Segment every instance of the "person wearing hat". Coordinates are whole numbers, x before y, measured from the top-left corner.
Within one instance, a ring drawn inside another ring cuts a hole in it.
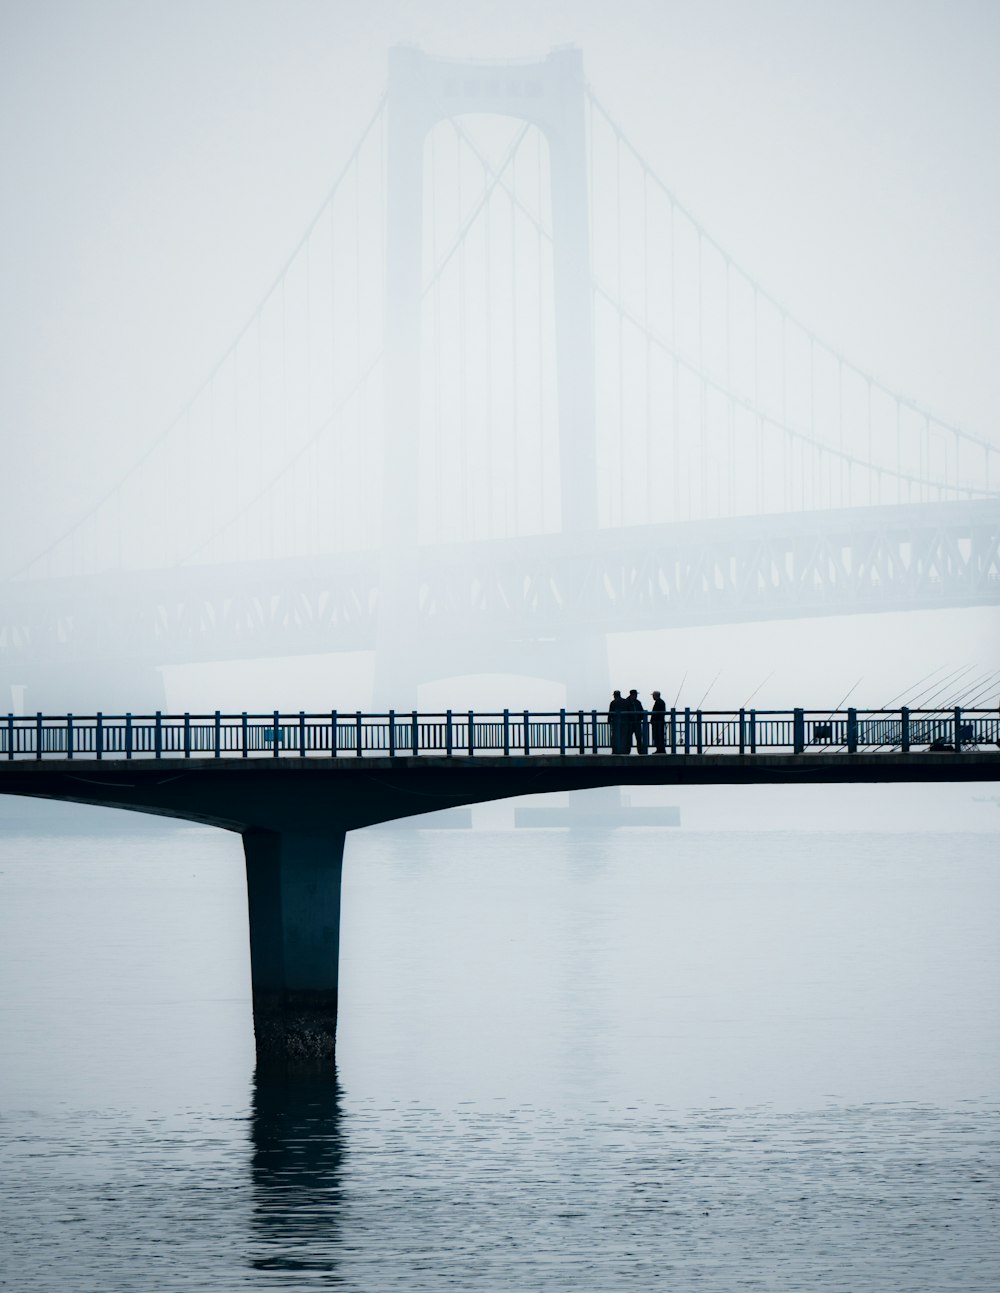
[[[656,754],[666,754],[665,737],[665,713],[666,707],[659,690],[652,690],[653,702],[651,709],[651,735]]]

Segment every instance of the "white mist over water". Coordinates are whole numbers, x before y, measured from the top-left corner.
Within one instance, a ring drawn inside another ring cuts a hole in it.
[[[82,514],[182,407],[248,317],[347,158],[385,85],[387,49],[403,41],[447,58],[525,59],[571,42],[581,49],[588,83],[659,175],[725,248],[806,325],[876,378],[971,431],[995,440],[998,258],[994,233],[1000,197],[991,157],[1000,111],[991,65],[1000,36],[990,7],[917,4],[840,5],[835,16],[780,3],[655,4],[549,6],[375,3],[360,11],[302,0],[288,5],[8,5],[4,16],[1,145],[9,178],[2,221],[5,292],[0,370],[6,467],[18,484],[0,515],[5,570],[15,568]],[[877,705],[936,666],[991,665],[1000,642],[996,614],[974,610],[941,617],[874,617],[716,629],[611,642],[611,681],[672,694],[687,675],[695,704],[721,668],[712,702],[736,706],[768,676],[759,703],[833,704],[860,678],[857,701]],[[327,381],[328,357],[299,351],[292,340],[282,361],[287,386],[265,386],[254,409],[245,391],[226,432],[199,407],[170,463],[121,504],[144,523],[123,546],[84,528],[70,545],[67,559],[143,565],[162,552],[199,547],[214,518],[289,455],[276,426],[301,414],[307,385]],[[517,390],[519,461],[540,475],[519,501],[510,492],[510,437],[492,447],[454,419],[460,375],[452,342],[442,342],[444,409],[440,445],[445,468],[463,454],[476,497],[457,501],[448,478],[421,477],[421,505],[469,524],[546,530],[557,515],[540,481],[554,476],[554,428],[540,417],[535,374],[523,355]],[[373,664],[369,656],[171,667],[166,689],[171,708],[370,705]],[[253,503],[224,538],[236,558],[345,508],[356,474],[374,469],[352,439],[337,456],[316,459],[311,480],[329,484],[321,499]],[[670,464],[626,441],[625,465],[602,459],[606,520],[626,519],[673,492]],[[444,138],[427,143],[441,220],[427,230],[427,257],[448,246],[457,188],[474,193],[469,150],[464,177]],[[603,281],[620,274],[633,308],[641,308],[644,286],[629,279],[641,231],[625,218],[625,267],[597,254],[618,220],[611,189],[594,194],[595,270]],[[305,276],[297,268],[231,377],[246,383],[253,346],[278,354],[281,328],[302,320]],[[522,689],[515,657],[503,684],[454,685],[458,705]],[[362,282],[339,282],[339,298],[358,295],[365,318],[382,308],[375,263]],[[512,181],[525,204],[546,205],[529,150]],[[657,328],[667,328],[661,266],[654,258],[648,305]],[[307,304],[314,327],[336,325],[337,310],[316,290]],[[490,416],[505,427],[513,409],[497,368]],[[344,364],[362,362],[366,342],[340,323]],[[876,412],[876,450],[892,459],[895,431]],[[679,248],[678,291],[689,289],[695,244]],[[597,319],[600,362],[612,360],[618,341]],[[599,436],[610,435],[620,410],[601,400]],[[482,401],[483,365],[472,357],[469,400]],[[344,240],[357,216],[349,202],[330,230]],[[626,372],[627,401],[641,401],[641,367]],[[442,338],[455,336],[458,307],[446,298]],[[467,300],[485,300],[470,251]],[[328,250],[317,240],[309,270],[321,282]],[[217,383],[214,418],[223,418],[233,393]],[[948,437],[934,442],[932,466],[951,461]],[[494,282],[495,332],[503,332],[506,308]],[[486,156],[504,153],[486,134]],[[568,703],[601,704],[598,694]]]
[[[254,1093],[243,860],[237,838],[195,830],[129,833],[63,804],[25,810],[29,834],[0,834],[1,1132],[13,1168],[0,1197],[9,1278],[19,1291],[221,1288],[497,1289],[733,1288],[754,1278],[774,1289],[993,1290],[998,1037],[997,804],[991,787],[631,791],[634,801],[678,804],[680,831],[509,832],[510,804],[476,810],[479,832],[364,832],[348,844],[338,1091]],[[827,9],[775,0],[596,4],[217,0],[213,5],[9,0],[0,15],[0,143],[6,190],[0,216],[0,574],[20,568],[90,506],[186,404],[254,309],[343,166],[385,86],[387,49],[401,41],[452,58],[542,58],[553,45],[578,45],[590,85],[655,171],[726,249],[801,320],[880,381],[995,444],[1000,403],[998,10],[991,4],[850,0]],[[609,681],[687,705],[880,705],[933,671],[994,669],[1000,644],[997,608],[610,634]],[[362,363],[382,283],[349,281],[366,328],[345,330],[343,310],[314,293],[327,253],[317,239],[311,257],[186,426],[169,472],[153,464],[125,507],[148,524],[116,552],[105,535],[80,530],[65,560],[141,567],[165,552],[202,548],[224,500],[246,500],[289,451],[273,427],[314,411],[305,393],[336,377],[317,350],[282,354],[281,327],[337,326],[343,367]],[[475,495],[443,498],[453,527],[552,528],[551,379],[522,363],[518,439],[490,462],[481,439],[461,437],[459,373],[446,373],[441,459],[464,452]],[[164,670],[168,709],[368,708],[374,686],[372,653],[175,665]],[[351,501],[374,443],[347,437],[336,454],[303,461],[326,492],[248,507],[226,539],[236,559],[335,524],[334,507]],[[603,675],[585,697],[515,669],[504,675],[479,669],[419,688],[424,707],[605,705]],[[605,522],[674,498],[665,461],[604,458]],[[381,227],[347,203],[327,232],[377,248]],[[445,132],[433,142],[443,215],[458,189]],[[288,365],[251,400],[245,386],[257,347]],[[530,493],[511,503],[510,454],[535,470]],[[545,180],[517,173],[518,193],[544,206]],[[595,226],[614,227],[612,190],[597,196]],[[876,450],[895,452],[882,410],[875,418]],[[496,418],[516,412],[497,376]],[[934,463],[952,462],[948,437],[933,442]],[[604,390],[605,430],[620,414]],[[691,255],[678,273],[690,295]],[[718,362],[719,335],[701,339]]]
[[[757,1278],[775,1289],[927,1289],[987,1293],[998,1277],[992,1229],[998,1059],[997,824],[984,815],[976,831],[908,832],[898,804],[888,831],[807,829],[580,832],[365,831],[350,839],[345,864],[338,1084],[255,1088],[241,852],[235,836],[186,827],[140,838],[24,837],[0,844],[0,977],[20,986],[3,1004],[0,1141],[10,1169],[0,1190],[7,1277],[27,1293],[82,1290],[332,1287],[339,1275],[358,1289],[647,1289],[664,1269],[681,1292]],[[854,788],[826,792],[842,823],[858,812]],[[970,817],[972,788],[931,788],[951,796],[954,816]]]

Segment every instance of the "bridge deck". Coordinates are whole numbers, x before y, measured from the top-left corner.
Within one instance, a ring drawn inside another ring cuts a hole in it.
[[[520,755],[467,758],[371,757],[360,760],[232,760],[167,758],[159,760],[18,760],[0,764],[0,793],[67,800],[197,821],[244,833],[251,830],[341,831],[452,807],[520,796],[624,785],[691,785],[802,784],[1000,781],[1000,750],[992,747],[955,751],[756,753],[707,753],[682,755]]]

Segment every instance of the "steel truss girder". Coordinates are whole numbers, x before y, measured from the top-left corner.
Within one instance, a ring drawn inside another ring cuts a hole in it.
[[[417,634],[444,642],[548,640],[577,635],[810,616],[987,605],[1000,603],[1000,501],[988,500],[620,528],[571,536],[555,534],[471,544],[420,548],[405,559]],[[0,602],[0,670],[11,679],[25,666],[72,664],[108,657],[109,645],[119,659],[165,664],[371,649],[375,641],[381,572],[376,553],[144,572],[111,572],[87,578],[9,583]]]

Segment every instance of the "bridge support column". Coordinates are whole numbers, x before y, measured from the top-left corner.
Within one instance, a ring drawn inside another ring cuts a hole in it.
[[[247,874],[254,1023],[258,1064],[267,1067],[318,1067],[332,1064],[334,1059],[337,1006],[341,877],[345,832],[340,829],[315,835],[254,829],[243,834]]]

